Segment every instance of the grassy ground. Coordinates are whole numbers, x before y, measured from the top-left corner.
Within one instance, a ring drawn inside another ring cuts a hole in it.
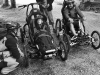
[[[71,48],[69,55],[68,60],[65,61],[67,62],[62,62],[60,59],[56,58],[48,61],[44,61],[44,62],[40,60],[30,60],[30,66],[27,68],[20,67],[16,70],[10,73],[9,75],[100,75],[100,57],[99,53],[90,46],[84,46],[82,47],[77,47]],[[0,9],[0,19],[3,19],[7,21],[12,21],[19,22],[21,25],[22,27],[25,23],[25,10],[23,10],[19,11],[18,7],[17,9],[10,9],[12,10],[4,9]],[[96,14],[92,12],[83,12],[87,19],[85,23],[86,29],[87,32],[90,33],[94,30],[98,30],[99,32],[100,28],[100,14]],[[56,21],[57,18],[62,18],[61,15],[61,6],[57,5],[54,5],[53,16],[54,14],[54,20]]]

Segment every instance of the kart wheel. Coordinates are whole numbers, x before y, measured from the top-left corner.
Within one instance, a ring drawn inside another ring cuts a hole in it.
[[[60,30],[61,32],[61,21],[62,20],[58,19],[56,21],[55,29],[57,38],[59,35]]]
[[[67,34],[63,34],[63,41],[65,42],[66,46],[68,46],[70,50],[70,41],[68,34],[67,36]]]
[[[60,48],[59,53],[60,57],[62,60],[63,61],[67,60],[69,51],[69,44],[68,47],[66,46],[65,42],[61,41],[59,44]]]
[[[27,51],[27,47],[24,46],[24,50],[23,48],[24,52],[24,56],[23,61],[23,67],[27,68],[29,65],[29,60]]]
[[[100,33],[97,31],[93,31],[91,35],[92,39],[92,46],[95,50],[96,49],[100,48]]]
[[[22,29],[22,27],[20,30],[21,42],[24,43],[24,33]]]

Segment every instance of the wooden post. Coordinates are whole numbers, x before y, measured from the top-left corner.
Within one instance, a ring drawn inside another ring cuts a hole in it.
[[[10,0],[11,2],[11,8],[16,8],[16,0]]]

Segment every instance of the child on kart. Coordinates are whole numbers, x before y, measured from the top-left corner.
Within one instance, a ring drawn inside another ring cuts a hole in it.
[[[63,3],[63,7],[61,13],[62,11],[63,19],[64,19],[66,23],[65,23],[67,26],[67,31],[71,30],[71,31],[75,38],[76,37],[79,35],[75,32],[78,31],[79,31],[79,20],[74,20],[80,18],[81,18],[83,25],[84,23],[85,17],[84,16],[78,7],[77,5],[76,7],[74,0],[65,0]]]

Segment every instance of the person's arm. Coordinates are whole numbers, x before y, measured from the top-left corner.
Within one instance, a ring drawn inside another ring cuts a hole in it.
[[[78,6],[76,6],[76,10],[78,14],[81,18],[84,18],[84,16],[82,12],[81,11]]]
[[[62,11],[64,17],[65,16],[66,19],[69,19],[70,18],[69,15],[68,9],[64,8]]]

